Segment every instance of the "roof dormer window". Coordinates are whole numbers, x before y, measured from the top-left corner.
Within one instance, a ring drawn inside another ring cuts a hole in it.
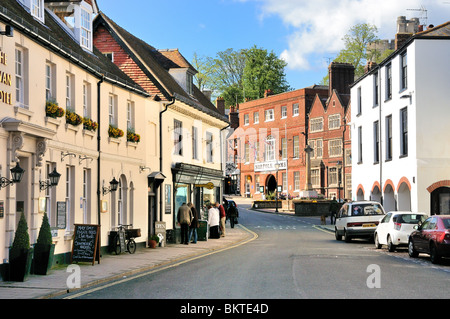
[[[193,95],[193,75],[191,73],[187,72],[186,75],[186,90],[188,94]]]
[[[44,22],[44,7],[43,0],[31,0],[31,6],[30,10],[32,15],[36,18],[43,22]]]
[[[54,1],[48,0],[46,3],[47,8],[53,12],[55,16],[59,18],[60,21],[64,23],[65,29],[79,44],[83,48],[92,52],[93,46],[93,37],[92,33],[93,27],[93,17],[97,12],[95,2],[83,0],[79,1]],[[44,1],[42,0],[23,0],[26,1]]]
[[[45,22],[44,19],[44,0],[19,0],[19,2],[23,4],[29,11],[32,16],[37,19],[43,23]]]
[[[80,45],[90,50],[92,50],[92,14],[84,9],[82,7],[80,15],[81,16],[80,37],[81,37],[80,41]]]

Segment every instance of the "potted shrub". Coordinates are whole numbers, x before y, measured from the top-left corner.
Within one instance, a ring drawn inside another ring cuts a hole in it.
[[[23,211],[16,231],[14,240],[12,245],[10,249],[9,266],[9,280],[14,281],[25,281],[30,273],[31,266],[33,254],[33,250],[30,246],[30,243],[27,223]]]
[[[55,246],[52,241],[52,237],[51,230],[47,215],[48,214],[44,213],[43,220],[40,229],[36,244],[34,246],[34,274],[41,275],[46,275],[52,266]]]
[[[156,248],[157,244],[158,246],[159,241],[159,237],[157,235],[153,235],[150,237],[149,244],[150,248]]]

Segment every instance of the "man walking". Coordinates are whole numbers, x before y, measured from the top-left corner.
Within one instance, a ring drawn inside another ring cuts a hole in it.
[[[219,210],[220,219],[220,223],[221,237],[225,237],[225,229],[226,217],[226,213],[224,208],[223,205],[222,205],[217,202],[216,201],[215,205]]]
[[[191,210],[186,204],[187,203],[183,203],[182,206],[179,207],[178,212],[177,220],[180,225],[181,231],[181,244],[183,244],[188,245],[189,243],[188,232],[189,234],[189,227],[191,223],[193,218]]]

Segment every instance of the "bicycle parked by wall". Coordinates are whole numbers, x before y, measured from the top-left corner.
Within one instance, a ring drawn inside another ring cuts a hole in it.
[[[117,233],[113,240],[113,250],[116,255],[123,253],[121,252],[127,250],[130,254],[134,254],[136,250],[136,243],[134,239],[141,236],[140,229],[132,229],[132,225],[120,225],[117,227]]]

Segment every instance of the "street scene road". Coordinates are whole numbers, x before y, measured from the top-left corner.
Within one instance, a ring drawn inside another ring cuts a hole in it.
[[[285,214],[275,214],[250,210],[250,204],[240,203],[239,208],[240,214],[239,227],[244,227],[258,235],[256,239],[246,244],[233,249],[206,256],[173,268],[167,269],[118,284],[108,284],[107,288],[78,293],[79,298],[87,299],[91,298],[164,299],[288,299],[327,298],[331,299],[350,298],[360,299],[383,298],[405,299],[416,298],[447,298],[450,291],[450,264],[447,260],[440,265],[433,265],[426,254],[416,259],[409,258],[406,249],[390,253],[385,249],[376,250],[372,241],[354,239],[351,243],[335,240],[334,234],[320,227],[320,217],[301,217]]]

